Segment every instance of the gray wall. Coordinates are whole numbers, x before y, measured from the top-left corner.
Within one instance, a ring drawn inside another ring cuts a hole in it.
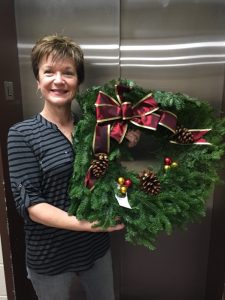
[[[219,113],[222,107],[224,83],[225,44],[225,5],[223,0],[151,0],[116,0],[112,1],[100,0],[62,0],[58,1],[52,0],[45,1],[33,0],[15,0],[15,8],[22,94],[24,117],[28,117],[40,111],[43,104],[36,94],[36,84],[31,71],[29,55],[35,40],[46,34],[59,33],[73,37],[84,49],[86,61],[86,79],[83,89],[90,86],[103,83],[111,79],[121,77],[132,79],[144,87],[148,88],[183,92],[198,98],[208,100]],[[217,193],[217,199],[213,198],[209,200],[207,217],[199,224],[191,224],[186,232],[176,231],[170,238],[163,235],[159,237],[158,250],[152,253],[141,247],[134,247],[124,242],[123,237],[120,233],[112,235],[117,299],[130,300],[160,300],[164,299],[201,300],[206,299],[206,286],[212,222],[212,212],[215,201],[220,201],[221,195]]]

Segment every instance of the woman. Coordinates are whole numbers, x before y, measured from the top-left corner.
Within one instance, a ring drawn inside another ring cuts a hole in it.
[[[37,86],[44,100],[43,110],[35,116],[11,127],[9,131],[8,142],[8,151],[11,186],[17,209],[20,214],[24,219],[24,225],[26,236],[26,260],[28,275],[40,300],[66,300],[71,298],[70,291],[75,276],[79,276],[84,287],[88,299],[105,300],[114,299],[112,270],[109,246],[109,232],[120,230],[124,228],[124,224],[119,224],[106,230],[99,227],[93,227],[93,223],[83,220],[79,220],[74,216],[68,215],[69,201],[67,192],[69,179],[72,173],[74,154],[72,144],[72,136],[74,125],[74,119],[71,110],[71,104],[79,86],[84,80],[83,54],[81,48],[69,38],[54,35],[45,37],[38,41],[33,48],[31,57],[33,70],[37,82]],[[131,147],[138,141],[138,134],[129,132],[127,137]]]

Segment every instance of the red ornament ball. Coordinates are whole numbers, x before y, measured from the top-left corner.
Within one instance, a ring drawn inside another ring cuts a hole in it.
[[[171,165],[172,163],[172,159],[169,157],[165,157],[164,160],[165,165]]]
[[[124,183],[124,184],[126,187],[130,187],[132,185],[132,181],[130,179],[126,179]]]

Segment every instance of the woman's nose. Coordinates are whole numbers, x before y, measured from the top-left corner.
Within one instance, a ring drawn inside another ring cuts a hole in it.
[[[54,79],[55,83],[63,83],[64,80],[63,79],[62,73],[60,72],[56,72],[55,74],[55,78]]]

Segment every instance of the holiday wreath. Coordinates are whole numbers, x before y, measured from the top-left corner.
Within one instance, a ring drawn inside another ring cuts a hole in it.
[[[153,90],[146,90],[129,80],[114,80],[102,86],[93,87],[82,93],[77,98],[84,115],[75,128],[74,141],[74,149],[76,154],[69,192],[71,202],[69,213],[74,214],[77,218],[92,221],[98,221],[98,225],[104,228],[115,225],[118,219],[126,225],[125,239],[134,244],[143,245],[150,249],[154,249],[157,236],[162,231],[170,234],[175,227],[184,228],[189,222],[193,222],[205,215],[206,203],[215,182],[219,179],[218,170],[225,147],[223,136],[225,132],[225,120],[216,117],[210,104],[190,97],[184,94]],[[149,142],[143,151],[128,148],[125,137],[127,130],[138,128]],[[126,167],[122,162],[130,159],[135,161],[135,152],[149,158],[150,163],[140,172]]]

